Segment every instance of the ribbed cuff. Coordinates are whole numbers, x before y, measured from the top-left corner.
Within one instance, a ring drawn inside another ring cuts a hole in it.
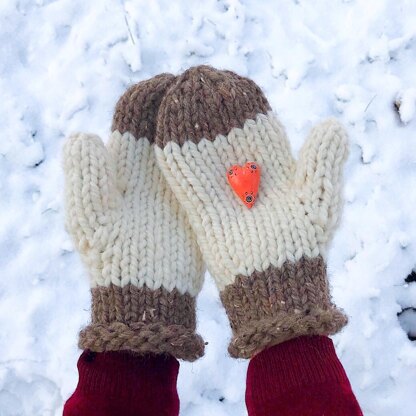
[[[332,340],[324,336],[303,336],[272,347],[261,352],[250,360],[247,375],[246,402],[249,415],[265,415],[259,409],[272,409],[278,403],[285,404],[285,397],[297,397],[302,398],[306,392],[315,390],[321,393],[325,393],[328,385],[335,390],[351,393],[352,400],[356,403],[350,384],[344,369],[336,354]],[[345,413],[349,414],[362,414],[360,413]]]
[[[254,271],[250,276],[238,275],[233,283],[226,286],[220,294],[222,302],[229,318],[233,334],[229,347],[230,356],[238,358],[252,358],[254,354],[267,348],[301,336],[312,336],[316,335],[327,336],[337,333],[347,324],[347,316],[331,302],[325,262],[321,256],[311,258],[304,256],[295,262],[287,260],[281,267],[269,266],[265,271]]]
[[[79,343],[79,348],[83,350],[90,350],[95,352],[128,351],[142,355],[146,354],[169,355],[188,361],[194,361],[202,356],[204,352],[204,341],[196,332],[195,297],[187,293],[183,294],[177,289],[168,290],[162,287],[155,289],[151,289],[144,285],[140,287],[130,283],[121,287],[111,284],[107,286],[97,286],[91,289],[92,297],[92,322],[80,332]]]

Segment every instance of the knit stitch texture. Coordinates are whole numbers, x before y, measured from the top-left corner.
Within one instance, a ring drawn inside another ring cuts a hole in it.
[[[346,317],[331,304],[325,267],[314,268],[310,265],[324,260],[327,246],[340,216],[342,167],[346,158],[348,145],[345,131],[337,121],[332,119],[325,121],[313,128],[300,153],[298,162],[293,158],[284,128],[274,114],[259,87],[252,81],[228,71],[221,71],[205,66],[188,69],[169,89],[161,102],[158,116],[155,153],[160,167],[170,187],[186,212],[196,235],[205,261],[221,292],[221,297],[231,321],[233,336],[229,350],[232,356],[248,358],[263,348],[300,335],[335,333],[347,323]],[[242,165],[252,160],[261,167],[262,174],[256,204],[249,211],[233,193],[225,174],[231,165]]]
[[[195,333],[195,297],[201,288],[203,276],[202,258],[186,216],[165,181],[157,165],[154,153],[155,120],[162,97],[174,80],[173,75],[163,74],[133,86],[120,98],[115,111],[111,136],[107,148],[99,137],[89,134],[75,134],[67,142],[64,149],[64,167],[66,179],[66,201],[67,227],[90,275],[93,302],[91,324],[81,331],[79,344],[81,348],[99,352],[106,351],[131,350],[140,353],[168,353],[180,358],[193,361],[203,354],[204,344],[200,336]]]

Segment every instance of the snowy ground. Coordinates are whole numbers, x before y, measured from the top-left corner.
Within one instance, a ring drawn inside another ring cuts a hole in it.
[[[286,126],[296,152],[312,123],[333,114],[341,119],[351,134],[351,154],[346,171],[346,205],[342,224],[328,258],[335,301],[350,315],[350,324],[335,340],[338,352],[366,416],[410,416],[415,414],[416,372],[416,343],[409,340],[404,330],[416,332],[413,310],[403,313],[403,329],[396,315],[404,308],[416,307],[416,284],[403,281],[416,265],[416,3],[412,0],[280,0],[130,1],[117,0],[1,0],[0,9],[0,270],[0,415],[61,415],[63,402],[76,386],[77,332],[89,320],[89,291],[87,277],[63,227],[61,147],[68,133],[81,130],[107,136],[115,102],[128,85],[164,71],[178,73],[191,65],[207,63],[252,77],[264,90]],[[226,347],[230,332],[213,284],[208,279],[199,302],[199,329],[209,343],[206,357],[193,364],[182,364],[179,383],[182,416],[245,415],[244,396],[246,362],[233,360],[227,356]]]

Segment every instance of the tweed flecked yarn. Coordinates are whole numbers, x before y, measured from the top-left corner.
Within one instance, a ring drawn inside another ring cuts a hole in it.
[[[154,153],[155,120],[162,97],[174,80],[173,75],[163,74],[133,86],[122,96],[116,106],[110,139],[106,148],[99,137],[88,134],[76,134],[67,141],[64,150],[64,167],[66,179],[66,203],[67,227],[89,272],[92,292],[92,322],[80,332],[79,347],[97,352],[127,350],[139,353],[166,353],[191,362],[203,354],[204,346],[202,338],[196,333],[195,297],[202,287],[203,271],[202,258],[186,216],[167,184],[157,165]]]
[[[273,113],[260,88],[252,81],[228,71],[222,71],[206,66],[199,66],[188,70],[175,81],[162,100],[158,115],[155,151],[159,165],[170,187],[186,212],[196,235],[205,261],[221,292],[221,298],[229,316],[233,333],[229,349],[231,356],[248,358],[264,348],[300,335],[317,334],[334,334],[347,323],[346,316],[331,303],[324,261],[325,251],[340,214],[342,166],[346,158],[348,145],[345,131],[336,120],[330,119],[313,128],[300,153],[298,162],[293,158],[284,128]],[[227,169],[234,164],[243,165],[248,161],[256,161],[263,171],[255,207],[249,211],[234,194],[226,179]]]

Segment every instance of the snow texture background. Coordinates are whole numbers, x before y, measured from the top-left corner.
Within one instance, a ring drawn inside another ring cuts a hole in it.
[[[345,172],[345,207],[343,219],[328,256],[334,300],[350,315],[350,325],[334,339],[338,353],[366,416],[408,416],[415,415],[416,371],[416,345],[405,333],[415,331],[416,284],[403,281],[416,265],[416,3],[412,0],[269,0],[141,1],[125,0],[1,0],[0,5],[0,345],[0,415],[61,415],[63,403],[77,385],[77,332],[89,319],[90,297],[87,276],[63,226],[61,148],[66,136],[75,131],[95,132],[107,138],[115,102],[129,85],[165,71],[177,74],[192,65],[206,63],[251,77],[262,87],[287,129],[294,152],[298,151],[311,125],[328,116],[337,116],[349,130],[352,151]],[[208,277],[198,305],[200,331],[209,343],[205,358],[193,364],[181,364],[179,383],[182,416],[245,415],[244,393],[247,362],[230,359],[225,349],[231,332],[214,286]],[[400,324],[397,314],[406,309]]]

